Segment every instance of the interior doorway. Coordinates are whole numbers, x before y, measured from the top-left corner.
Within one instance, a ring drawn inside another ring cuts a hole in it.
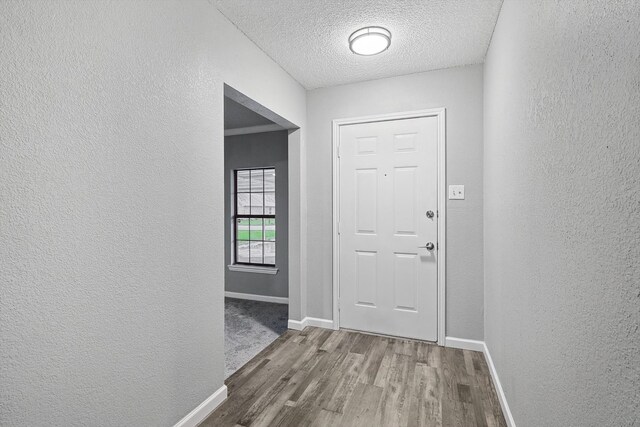
[[[293,125],[233,89],[225,87],[224,110],[225,139],[224,144],[225,184],[225,377],[230,376],[287,330],[289,307],[289,180],[288,156],[289,134]]]

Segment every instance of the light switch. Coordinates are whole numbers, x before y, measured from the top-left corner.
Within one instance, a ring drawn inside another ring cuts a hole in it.
[[[449,199],[452,200],[463,200],[465,199],[464,190],[464,185],[449,185]]]

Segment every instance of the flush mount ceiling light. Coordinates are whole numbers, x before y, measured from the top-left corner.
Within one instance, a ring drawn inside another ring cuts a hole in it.
[[[386,28],[372,26],[360,29],[351,34],[349,38],[349,46],[352,52],[359,55],[369,56],[378,54],[389,48],[391,41],[391,34]]]

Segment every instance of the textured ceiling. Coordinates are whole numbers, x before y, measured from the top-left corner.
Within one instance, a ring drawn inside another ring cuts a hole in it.
[[[230,129],[245,128],[249,127],[274,124],[273,122],[259,114],[225,96],[224,101],[224,129]]]
[[[210,0],[224,15],[307,89],[323,87],[483,62],[498,15],[503,0],[252,0]],[[347,38],[353,31],[368,25],[383,26],[392,32],[391,48],[379,55],[370,57],[356,56],[349,50]]]

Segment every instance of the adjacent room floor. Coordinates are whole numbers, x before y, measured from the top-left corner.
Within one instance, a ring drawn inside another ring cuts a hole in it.
[[[225,377],[228,377],[250,360],[287,330],[288,308],[287,304],[278,304],[229,298],[225,298]]]
[[[202,426],[445,426],[506,426],[483,353],[442,347],[417,341],[376,336],[343,330],[337,331],[309,327],[302,331],[287,331],[258,355],[227,379],[228,399],[203,422]]]

